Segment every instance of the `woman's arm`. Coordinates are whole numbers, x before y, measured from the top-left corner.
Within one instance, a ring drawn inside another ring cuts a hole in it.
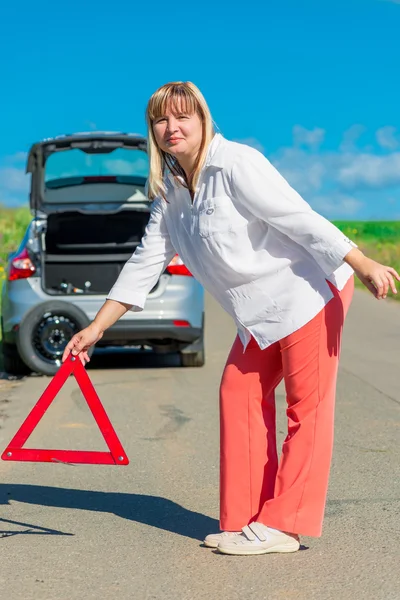
[[[349,264],[366,287],[378,298],[386,297],[389,286],[395,294],[394,278],[400,281],[400,277],[393,268],[381,265],[365,256],[350,239],[345,236],[336,226],[315,211],[289,184],[263,154],[252,148],[246,148],[246,153],[239,157],[232,166],[231,177],[235,198],[249,211],[301,245],[311,254],[328,277],[345,261]]]
[[[246,148],[246,153],[238,158],[233,165],[231,174],[234,194],[237,200],[254,215],[272,226],[305,248],[313,257],[328,277],[343,263],[344,256],[357,245],[346,237],[336,226],[316,212],[310,206],[289,184],[280,174],[264,155],[252,148]]]
[[[118,278],[107,296],[107,300],[114,300],[131,306],[127,310],[139,311],[143,309],[147,296],[168,264],[176,253],[169,236],[163,212],[162,199],[155,199],[152,205],[151,215],[141,242],[131,257],[125,264]]]
[[[93,326],[96,327],[99,333],[103,333],[107,329],[110,327],[129,310],[132,308],[132,305],[119,302],[119,301],[107,299],[103,305],[97,313],[92,323]]]

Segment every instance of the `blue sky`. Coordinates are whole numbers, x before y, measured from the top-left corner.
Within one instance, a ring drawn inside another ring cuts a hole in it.
[[[148,97],[163,83],[175,80],[192,80],[203,92],[222,135],[258,147],[315,209],[328,218],[363,219],[400,219],[400,43],[400,0],[253,0],[243,3],[203,0],[199,3],[114,1],[110,3],[91,0],[62,3],[47,0],[37,3],[17,0],[2,7],[0,30],[1,72],[0,201],[9,206],[27,204],[28,178],[24,175],[25,157],[32,142],[55,135],[95,129],[145,133],[144,112]]]

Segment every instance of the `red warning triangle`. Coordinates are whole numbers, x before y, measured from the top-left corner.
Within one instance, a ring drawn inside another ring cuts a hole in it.
[[[1,456],[3,460],[46,462],[56,462],[88,464],[129,465],[129,460],[122,446],[99,398],[87,373],[79,358],[70,354],[54,376],[34,407]],[[28,449],[23,447],[26,442],[72,372],[75,377],[108,447],[111,452],[70,450]]]

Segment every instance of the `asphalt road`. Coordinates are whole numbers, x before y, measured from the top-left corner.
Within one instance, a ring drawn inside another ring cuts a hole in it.
[[[218,530],[218,385],[224,362],[235,335],[233,323],[207,296],[206,331],[207,365],[201,369],[178,367],[175,358],[95,353],[87,370],[131,461],[129,466],[84,466],[7,462],[0,462],[0,595],[7,600],[73,600],[78,599],[191,600],[215,598],[230,600],[292,599],[301,600],[400,600],[399,450],[400,304],[390,301],[377,301],[367,292],[357,291],[346,324],[338,387],[335,448],[323,536],[319,539],[302,538],[302,551],[285,555],[276,554],[251,557],[224,556],[202,546],[201,541],[206,534]],[[70,377],[29,441],[31,447],[90,449],[106,449],[74,377]],[[0,381],[0,450],[4,449],[49,382],[49,377],[30,377],[20,381]],[[277,396],[279,441],[285,437],[285,391],[281,385]]]

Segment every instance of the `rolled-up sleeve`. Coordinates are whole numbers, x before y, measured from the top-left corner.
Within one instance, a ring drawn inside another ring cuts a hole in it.
[[[143,310],[147,296],[175,254],[175,250],[170,240],[165,220],[162,203],[165,200],[155,199],[152,205],[150,217],[140,244],[131,257],[125,264],[117,280],[107,296],[107,299],[116,300],[120,302],[132,305],[131,311],[138,311]]]
[[[328,277],[343,263],[343,259],[349,251],[357,245],[343,234],[340,230],[324,217],[313,210],[309,204],[293,189],[266,157],[256,150],[249,148],[245,155],[238,157],[232,166],[231,177],[235,199],[256,217],[266,222],[299,244],[311,254]]]

